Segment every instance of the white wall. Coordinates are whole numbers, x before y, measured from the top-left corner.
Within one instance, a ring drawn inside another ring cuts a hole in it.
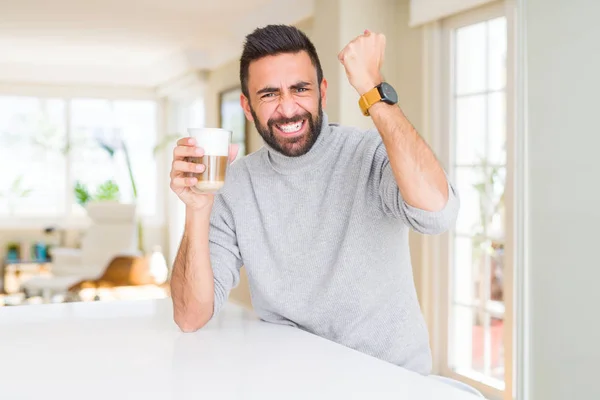
[[[341,0],[316,0],[312,34],[310,38],[317,50],[323,71],[324,77],[328,82],[329,86],[327,93],[327,103],[325,111],[328,115],[330,122],[341,122],[340,102],[341,94],[339,89],[339,85],[343,71],[342,67],[337,59],[337,55],[342,48],[340,35],[341,19],[340,12],[341,4]]]
[[[527,30],[529,129],[528,149],[529,167],[529,207],[530,245],[528,249],[530,262],[531,389],[533,400],[600,399],[600,386],[598,375],[600,368],[600,258],[598,254],[600,235],[600,167],[598,163],[600,147],[600,130],[598,126],[600,83],[600,2],[593,0],[554,1],[542,0],[527,0],[525,4]]]
[[[383,78],[394,86],[399,95],[399,105],[418,130],[422,116],[422,83],[423,79],[422,54],[422,33],[420,28],[409,28],[409,0],[371,0],[368,7],[364,7],[364,1],[358,0],[344,1],[341,15],[342,21],[342,47],[362,33],[365,29],[386,34],[386,48],[385,59],[382,69]],[[342,68],[342,75],[339,84],[343,91],[341,106],[341,121],[345,124],[367,128],[373,126],[372,120],[363,116],[358,106],[358,93],[350,85]]]

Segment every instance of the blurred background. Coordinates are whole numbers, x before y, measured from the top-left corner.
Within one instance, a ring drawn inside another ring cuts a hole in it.
[[[169,297],[168,278],[183,228],[185,210],[169,188],[171,149],[188,127],[219,126],[232,130],[243,155],[259,150],[263,142],[252,124],[248,124],[240,107],[239,58],[245,34],[269,23],[293,24],[305,32],[315,44],[329,83],[327,112],[331,121],[365,128],[373,124],[358,111],[357,96],[338,61],[337,52],[365,29],[381,32],[388,38],[383,75],[398,91],[401,107],[438,156],[461,194],[462,208],[454,231],[438,237],[410,236],[415,283],[431,335],[435,372],[468,382],[492,399],[564,399],[578,393],[589,396],[600,357],[600,324],[589,310],[598,303],[599,266],[592,252],[600,218],[597,169],[590,166],[600,142],[595,118],[600,68],[600,3],[592,1],[483,0],[222,0],[217,2],[186,0],[19,0],[0,0],[0,256],[2,260],[0,307],[72,301],[104,301]],[[229,300],[252,307],[245,274]]]

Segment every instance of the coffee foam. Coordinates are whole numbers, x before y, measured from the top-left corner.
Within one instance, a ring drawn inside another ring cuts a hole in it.
[[[231,138],[231,132],[223,129],[215,128],[190,128],[188,130],[189,136],[196,139],[197,146],[203,148],[205,155],[214,156],[222,156],[229,157],[229,146]]]

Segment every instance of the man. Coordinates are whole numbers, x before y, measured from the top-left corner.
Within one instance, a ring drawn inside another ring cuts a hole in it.
[[[356,92],[363,112],[371,117],[377,129],[367,131],[330,124],[322,109],[326,104],[327,86],[315,48],[308,38],[294,27],[273,25],[255,31],[247,36],[240,63],[241,103],[247,118],[254,122],[265,143],[264,148],[231,164],[224,187],[218,195],[197,195],[188,188],[197,181],[185,174],[199,167],[185,161],[184,157],[203,154],[190,138],[181,139],[175,149],[170,186],[186,205],[185,231],[174,266],[171,282],[175,321],[184,332],[194,331],[205,325],[223,306],[231,289],[238,284],[240,266],[246,265],[254,309],[260,318],[268,322],[292,325],[352,348],[423,374],[431,372],[431,357],[427,329],[417,301],[411,267],[408,240],[408,228],[427,234],[441,234],[454,223],[459,207],[457,196],[433,153],[411,125],[397,105],[394,89],[382,80],[380,69],[384,58],[385,36],[367,31],[348,44],[338,56]]]

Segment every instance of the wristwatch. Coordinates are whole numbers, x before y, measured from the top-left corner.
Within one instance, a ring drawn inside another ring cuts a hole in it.
[[[368,109],[374,104],[380,101],[382,101],[390,105],[397,104],[398,100],[398,96],[396,92],[392,86],[385,82],[383,82],[361,96],[359,100],[359,105],[364,116],[370,116]]]

